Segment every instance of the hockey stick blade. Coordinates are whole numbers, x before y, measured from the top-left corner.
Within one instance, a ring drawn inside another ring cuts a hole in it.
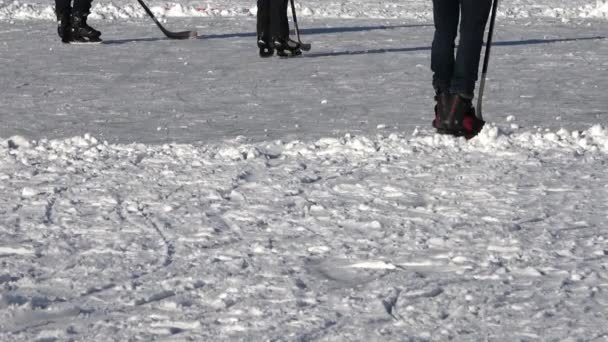
[[[166,30],[162,31],[168,38],[173,39],[181,39],[179,40],[188,39],[193,39],[197,37],[198,35],[196,31],[189,31],[173,32]]]
[[[311,49],[311,44],[303,43],[301,40],[299,27],[297,19],[296,11],[295,7],[294,0],[290,0],[292,13],[292,17],[297,38],[297,40],[300,45],[300,49],[304,51],[310,51]]]
[[[158,27],[165,35],[167,37],[171,39],[186,39],[195,38],[198,36],[196,31],[192,31],[172,32],[165,29],[145,3],[141,0],[137,0],[142,7],[148,15],[155,23]]]
[[[306,51],[310,51],[311,49],[311,44],[307,43],[303,43],[299,42],[301,50]]]

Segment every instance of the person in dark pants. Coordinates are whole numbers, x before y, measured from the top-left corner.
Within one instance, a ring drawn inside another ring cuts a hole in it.
[[[289,27],[287,15],[288,0],[258,0],[257,5],[258,9],[257,14],[257,43],[261,57],[271,57],[276,49],[278,56],[285,57],[291,55],[296,56],[301,54],[301,47],[299,43],[289,38]]]
[[[78,42],[100,42],[101,32],[94,29],[87,24],[87,19],[91,6],[92,0],[73,0],[73,6],[71,5],[72,0],[55,0],[55,10],[58,22],[58,33],[63,43]]]
[[[470,137],[475,135],[481,130],[484,122],[476,118],[472,103],[477,78],[484,33],[492,4],[492,0],[433,0],[433,10],[435,30],[431,55],[431,68],[433,72],[433,85],[436,94],[435,119],[432,125],[441,133]],[[460,33],[459,44],[455,55],[455,40],[460,26]]]

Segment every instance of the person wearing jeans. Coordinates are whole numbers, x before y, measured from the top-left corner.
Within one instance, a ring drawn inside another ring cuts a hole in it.
[[[435,30],[431,55],[431,69],[433,73],[433,86],[435,90],[435,119],[432,123],[438,132],[460,136],[473,136],[481,130],[483,122],[475,117],[475,113],[472,103],[475,87],[478,77],[478,71],[485,27],[491,10],[492,0],[433,0],[433,11]],[[455,47],[455,41],[459,30],[460,34],[458,48]]]

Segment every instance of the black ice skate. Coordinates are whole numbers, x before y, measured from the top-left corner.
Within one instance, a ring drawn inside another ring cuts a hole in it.
[[[88,25],[86,21],[88,13],[84,13],[74,12],[71,17],[71,36],[72,42],[79,43],[97,43],[102,41],[100,38],[101,32],[96,30]]]
[[[273,56],[274,54],[274,47],[271,43],[270,40],[263,35],[259,35],[261,36],[258,36],[257,44],[259,49],[259,55],[264,58]]]
[[[71,14],[70,11],[67,11],[63,13],[57,13],[57,31],[60,38],[63,43],[69,43],[71,40],[71,33],[70,18]]]
[[[279,57],[283,57],[300,56],[302,53],[301,44],[295,41],[288,38],[273,38],[273,43]]]

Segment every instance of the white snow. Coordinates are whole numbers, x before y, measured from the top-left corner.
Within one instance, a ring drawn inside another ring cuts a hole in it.
[[[431,1],[421,0],[391,0],[379,2],[359,1],[306,0],[297,2],[297,9],[302,17],[327,18],[365,18],[388,19],[427,20],[432,18]],[[505,0],[500,3],[499,17],[512,18],[548,17],[564,20],[583,18],[608,19],[608,2],[604,0]],[[223,0],[171,2],[155,0],[145,1],[155,15],[163,17],[218,17],[255,16],[257,12],[255,1],[233,1]],[[18,1],[0,0],[0,20],[17,19],[54,19],[54,7],[44,0],[34,0]],[[92,19],[116,19],[139,18],[146,16],[145,12],[134,1],[119,0],[111,1],[103,0],[93,2]]]
[[[255,5],[252,1],[148,2],[171,30],[196,28],[203,36],[189,41],[167,41],[134,2],[96,1],[91,23],[102,30],[105,45],[65,46],[56,38],[52,7],[44,0],[22,2],[0,2],[0,92],[0,341],[126,340],[215,341],[445,341],[602,340],[608,336],[608,172],[608,111],[607,6],[605,1],[502,0],[484,105],[485,129],[472,141],[435,134],[430,127],[433,103],[428,66],[433,31],[429,1],[298,1],[304,39],[313,41],[313,50],[294,60],[259,59],[255,46]]]

